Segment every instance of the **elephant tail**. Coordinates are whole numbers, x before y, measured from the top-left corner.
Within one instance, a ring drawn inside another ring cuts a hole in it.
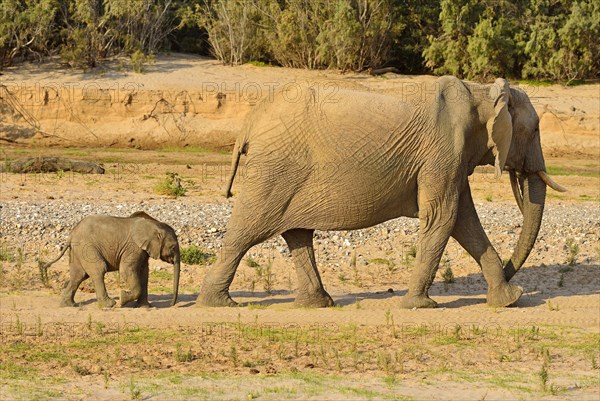
[[[69,241],[63,248],[59,256],[52,260],[46,263],[42,268],[45,271],[53,264],[57,262],[58,260],[62,258],[66,251],[71,248],[71,244]]]
[[[225,195],[226,198],[233,196],[231,190],[239,164],[240,159],[241,155],[247,153],[247,147],[248,143],[245,135],[243,135],[238,137],[235,144],[233,149],[231,169],[227,187]]]

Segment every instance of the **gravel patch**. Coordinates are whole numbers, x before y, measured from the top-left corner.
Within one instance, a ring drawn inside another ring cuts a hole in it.
[[[228,204],[199,204],[185,203],[175,204],[163,201],[153,201],[138,203],[111,203],[93,202],[70,203],[59,200],[43,202],[27,202],[15,200],[2,202],[0,212],[0,233],[4,243],[56,248],[65,243],[72,227],[85,216],[93,214],[105,214],[117,216],[127,216],[142,209],[152,216],[172,226],[176,231],[182,246],[195,244],[210,250],[217,250],[221,245],[232,206]],[[544,219],[536,247],[539,254],[564,252],[566,238],[572,238],[580,247],[580,253],[589,260],[600,257],[600,250],[596,249],[600,239],[600,206],[594,202],[571,203],[557,203],[547,204]],[[360,230],[319,232],[315,233],[315,246],[328,251],[320,253],[321,260],[327,261],[329,252],[348,256],[355,247],[372,246],[388,253],[398,247],[398,241],[412,244],[417,239],[418,219],[398,218],[370,228]],[[481,202],[476,205],[482,223],[491,240],[503,255],[505,250],[511,252],[516,242],[523,218],[514,203],[508,202]],[[282,238],[278,237],[268,241],[264,246],[274,247],[285,256],[289,253]]]

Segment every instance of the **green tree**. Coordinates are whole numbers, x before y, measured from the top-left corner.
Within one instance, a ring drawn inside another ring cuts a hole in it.
[[[54,26],[53,22],[58,8],[56,0],[3,0],[0,4],[0,68],[11,65],[15,57],[32,55],[39,60],[52,49],[49,48],[52,37]]]
[[[468,57],[466,64],[463,68],[467,76],[471,78],[478,77],[487,80],[497,76],[515,76],[515,65],[519,57],[520,49],[514,39],[516,26],[511,19],[502,16],[496,20],[492,17],[482,18],[475,27],[473,33],[468,39],[467,53]]]
[[[471,78],[488,79],[494,76],[517,76],[521,61],[520,56],[522,49],[519,33],[523,28],[520,17],[526,4],[522,1],[488,0],[483,2],[471,0],[443,0],[441,4],[440,21],[442,29],[441,35],[429,37],[429,46],[424,50],[423,55],[426,61],[426,65],[438,74],[448,73],[462,77]]]
[[[213,55],[219,60],[227,64],[234,65],[241,64],[252,59],[260,58],[260,45],[263,34],[260,33],[260,17],[256,1],[252,0],[203,0],[202,4],[195,4],[194,7],[188,6],[180,14],[185,24],[195,24],[208,32],[208,38]]]
[[[467,52],[465,51],[468,45],[468,37],[472,34],[473,28],[477,22],[485,6],[477,0],[442,0],[439,18],[441,26],[441,36],[431,36],[428,38],[430,45],[424,50],[423,55],[426,61],[426,66],[431,69],[437,74],[450,74],[460,76],[466,76],[469,62]]]
[[[325,25],[326,21],[332,17],[334,8],[329,0],[288,0],[280,7],[275,1],[270,4],[268,19],[270,23],[266,31],[267,39],[270,44],[270,51],[276,61],[283,66],[297,68],[308,68],[313,69],[326,65],[321,58],[323,51],[320,55],[317,49],[318,38],[321,31],[321,27]]]
[[[102,0],[75,0],[69,2],[64,8],[64,22],[65,28],[62,30],[66,37],[65,42],[61,50],[61,57],[71,65],[84,68],[94,68],[99,60],[106,57],[114,39],[115,32],[106,29],[105,19],[103,16],[103,7]]]
[[[422,73],[426,71],[425,62],[423,55],[423,51],[429,44],[428,37],[435,37],[439,36],[441,27],[439,21],[439,16],[441,8],[439,0],[394,0],[394,11],[396,16],[395,21],[403,25],[397,28],[391,36],[391,46],[390,53],[386,62],[395,66],[405,73]]]
[[[531,35],[525,46],[525,54],[527,58],[522,73],[524,77],[551,78],[557,80],[571,80],[589,77],[597,77],[600,72],[600,46],[598,40],[600,33],[600,5],[594,0],[580,1],[568,1],[532,0],[527,16],[531,30]]]
[[[357,67],[356,64],[362,64],[358,59],[361,46],[361,27],[355,15],[355,11],[349,0],[337,0],[337,2],[333,2],[332,15],[324,22],[317,35],[316,48],[317,59],[325,66],[345,70]]]
[[[129,54],[139,50],[146,54],[158,52],[171,32],[178,28],[179,23],[176,14],[176,4],[171,0],[104,0],[105,16],[107,27],[116,33],[119,48]]]

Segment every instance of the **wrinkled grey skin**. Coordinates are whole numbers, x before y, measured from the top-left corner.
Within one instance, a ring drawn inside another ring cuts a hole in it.
[[[105,308],[113,307],[116,303],[107,293],[104,281],[104,273],[118,270],[126,288],[121,291],[120,302],[121,306],[137,299],[136,306],[149,307],[148,294],[149,257],[174,264],[173,298],[171,305],[176,303],[178,292],[180,265],[180,252],[177,238],[173,229],[166,224],[158,221],[143,212],[137,212],[125,218],[101,215],[88,216],[80,221],[72,230],[68,244],[57,258],[43,266],[47,268],[60,259],[69,248],[70,250],[70,279],[63,292],[61,306],[75,306],[74,295],[81,283],[89,277],[93,280],[99,306]]]
[[[437,306],[427,295],[448,240],[452,235],[480,266],[488,286],[487,303],[494,307],[508,306],[517,301],[524,290],[507,282],[522,265],[533,247],[541,222],[547,185],[562,189],[547,176],[540,141],[538,117],[526,94],[510,87],[505,80],[499,79],[492,85],[468,84],[456,78],[447,76],[425,86],[406,87],[388,95],[339,89],[325,94],[305,86],[280,91],[257,106],[244,130],[236,141],[228,190],[229,197],[241,154],[247,154],[243,185],[229,221],[219,261],[205,278],[197,303],[207,306],[235,306],[228,292],[238,265],[249,248],[275,235],[282,235],[289,247],[296,267],[298,279],[297,306],[329,307],[334,303],[323,287],[316,265],[313,244],[313,230],[345,230],[365,228],[400,216],[417,217],[420,223],[415,267],[408,285],[408,293],[399,301],[402,308],[424,308]],[[513,256],[505,269],[481,225],[472,200],[468,179],[478,165],[494,165],[497,177],[504,170],[509,171],[516,199],[524,217],[523,227]]]

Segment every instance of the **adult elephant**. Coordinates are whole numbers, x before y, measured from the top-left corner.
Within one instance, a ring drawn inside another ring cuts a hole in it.
[[[104,281],[104,273],[118,270],[126,286],[121,292],[120,300],[121,306],[137,299],[137,306],[148,307],[148,279],[149,273],[148,258],[159,259],[174,265],[173,296],[171,306],[177,301],[180,270],[180,253],[178,241],[174,230],[169,226],[140,211],[128,217],[117,217],[102,215],[85,216],[73,229],[68,242],[59,256],[45,265],[44,270],[56,262],[70,249],[70,278],[62,294],[61,306],[75,306],[74,296],[81,283],[90,276],[96,292],[98,304],[102,307],[113,307],[116,303],[107,293]]]
[[[228,197],[242,153],[247,155],[245,180],[228,224],[221,254],[217,264],[206,276],[198,300],[200,305],[215,306],[236,305],[227,292],[238,265],[249,248],[275,235],[281,234],[291,250],[299,282],[296,305],[322,308],[334,304],[324,289],[316,266],[313,245],[313,230],[345,230],[365,228],[401,216],[418,217],[420,224],[415,268],[410,279],[407,293],[399,304],[404,308],[436,307],[428,292],[449,237],[453,236],[480,265],[488,285],[487,302],[492,307],[509,306],[519,299],[524,289],[507,282],[522,265],[532,249],[541,223],[547,185],[559,191],[565,190],[547,176],[540,141],[538,117],[526,94],[518,89],[511,89],[505,79],[497,79],[493,85],[478,85],[464,82],[454,77],[446,76],[438,79],[435,84],[405,86],[403,92],[388,95],[339,89],[324,96],[323,91],[305,86],[288,86],[258,106],[235,144]],[[515,252],[505,268],[482,227],[472,201],[468,179],[477,165],[495,165],[496,176],[508,169],[516,200],[525,217]]]

